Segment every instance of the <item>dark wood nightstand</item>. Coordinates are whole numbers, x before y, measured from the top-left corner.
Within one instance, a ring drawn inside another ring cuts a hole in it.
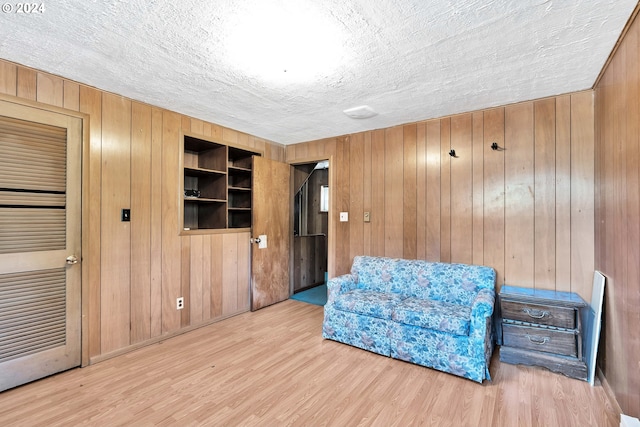
[[[499,294],[500,322],[502,337],[502,345],[500,351],[500,360],[507,363],[540,366],[576,379],[587,380],[587,366],[583,358],[581,316],[580,310],[588,305],[580,296],[574,293],[530,289],[504,285]]]

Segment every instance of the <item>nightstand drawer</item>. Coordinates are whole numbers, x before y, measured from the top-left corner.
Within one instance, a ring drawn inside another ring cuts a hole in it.
[[[507,319],[552,326],[561,328],[572,329],[576,327],[576,311],[572,308],[544,305],[540,305],[503,299],[501,303],[502,318]]]
[[[503,323],[503,344],[506,346],[570,356],[577,357],[577,340],[574,331],[567,331],[534,327]]]

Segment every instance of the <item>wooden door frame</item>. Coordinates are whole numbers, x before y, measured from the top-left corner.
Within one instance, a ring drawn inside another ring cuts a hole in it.
[[[333,155],[328,156],[317,156],[307,157],[288,162],[292,166],[328,161],[329,202],[328,223],[327,250],[327,270],[329,279],[335,275],[335,243],[333,221],[335,185],[333,168],[332,166],[334,162]],[[290,259],[289,263],[290,271],[290,295],[293,295],[294,285],[294,237],[293,230],[290,234]],[[294,174],[292,173],[290,179],[290,218],[291,224],[293,224],[294,208],[295,201]]]
[[[89,193],[89,164],[90,135],[89,131],[90,121],[90,116],[84,113],[50,105],[28,100],[10,95],[0,94],[0,101],[14,104],[63,115],[80,119],[82,124],[81,139],[81,223],[81,261],[79,267],[81,270],[81,367],[87,366],[90,362],[89,357],[89,284],[88,269],[83,267],[83,265],[89,257],[88,246]]]

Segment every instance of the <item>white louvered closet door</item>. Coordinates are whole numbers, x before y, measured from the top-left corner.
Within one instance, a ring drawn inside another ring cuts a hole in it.
[[[81,243],[81,174],[82,122],[79,118],[0,100],[0,391],[80,365],[81,357]]]

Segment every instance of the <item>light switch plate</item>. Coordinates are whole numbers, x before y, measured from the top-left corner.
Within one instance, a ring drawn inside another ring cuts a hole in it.
[[[340,222],[348,222],[348,212],[340,212]]]
[[[364,212],[364,222],[370,222],[370,212]]]

